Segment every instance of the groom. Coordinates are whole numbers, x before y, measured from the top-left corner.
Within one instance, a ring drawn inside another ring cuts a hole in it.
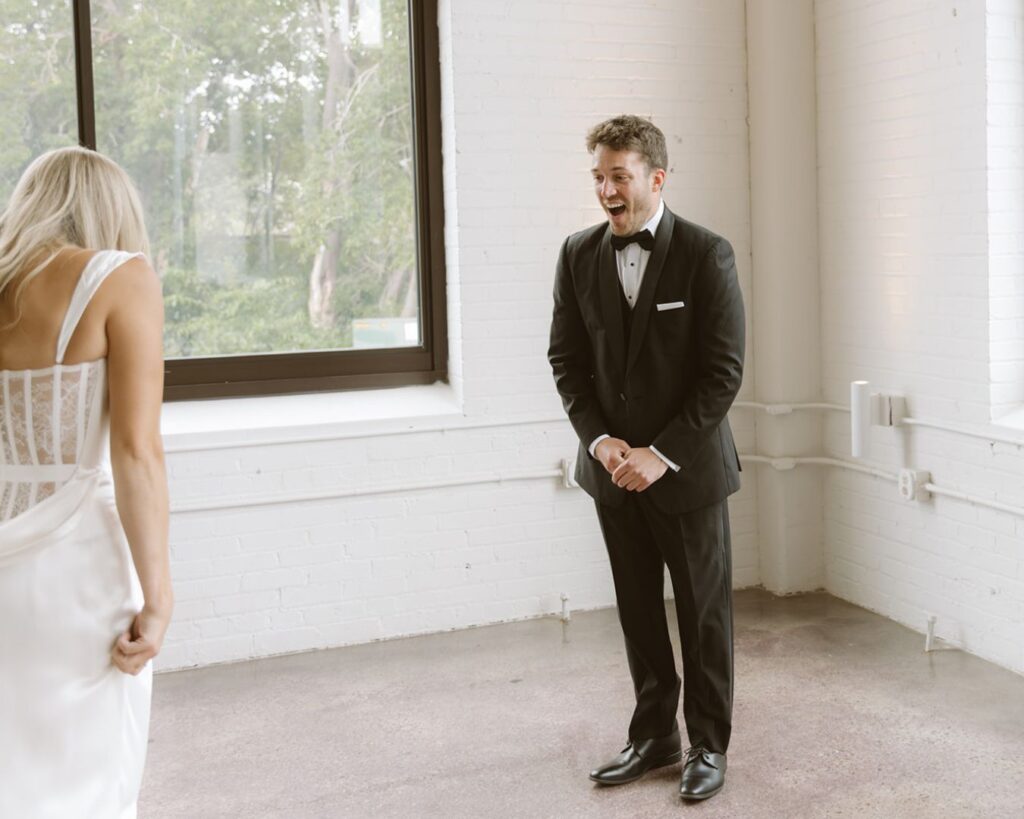
[[[666,564],[672,579],[682,646],[684,718],[690,746],[685,755],[680,794],[690,800],[711,798],[724,784],[733,694],[731,557],[726,497],[738,490],[740,466],[726,414],[741,385],[744,351],[744,311],[730,242],[669,212],[661,197],[668,163],[664,134],[650,122],[637,116],[619,116],[595,126],[587,136],[595,194],[608,220],[567,238],[557,261],[549,355],[556,386],[580,442],[575,478],[593,499],[609,556],[636,702],[624,751],[590,773],[591,780],[607,785],[621,784],[684,758],[676,716],[680,690],[663,602],[663,572]]]

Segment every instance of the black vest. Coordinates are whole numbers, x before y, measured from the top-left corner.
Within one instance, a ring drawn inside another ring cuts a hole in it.
[[[618,289],[623,328],[624,332],[623,336],[624,340],[624,357],[628,357],[628,353],[631,331],[632,313],[633,311],[626,298],[620,282],[620,286]]]

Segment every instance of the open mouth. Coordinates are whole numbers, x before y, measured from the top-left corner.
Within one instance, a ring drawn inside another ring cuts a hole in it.
[[[607,205],[607,209],[609,213],[613,216],[617,216],[623,214],[627,207],[623,204],[615,204],[613,205]]]

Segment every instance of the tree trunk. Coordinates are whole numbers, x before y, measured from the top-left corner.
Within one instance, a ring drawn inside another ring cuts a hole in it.
[[[321,127],[328,149],[327,171],[322,182],[324,198],[327,203],[336,200],[345,181],[339,175],[337,160],[341,147],[342,103],[351,85],[353,73],[346,49],[348,32],[341,29],[333,0],[321,0],[318,5],[327,61],[327,75],[325,85],[323,114]],[[339,255],[341,246],[341,226],[337,220],[331,220],[326,227],[325,235],[313,262],[309,283],[308,313],[312,325],[320,330],[331,327],[335,320],[332,298],[337,279]],[[356,0],[340,0],[348,11],[341,23],[351,28],[357,12]]]

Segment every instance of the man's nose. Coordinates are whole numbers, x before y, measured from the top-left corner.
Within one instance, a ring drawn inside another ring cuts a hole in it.
[[[609,181],[605,181],[601,187],[601,196],[606,200],[613,198],[617,193],[615,186]]]

